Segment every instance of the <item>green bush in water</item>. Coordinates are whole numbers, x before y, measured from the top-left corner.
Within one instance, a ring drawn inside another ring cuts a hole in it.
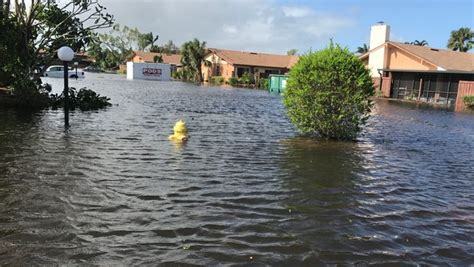
[[[78,91],[74,88],[69,88],[69,108],[72,110],[78,108],[82,111],[92,110],[96,110],[104,108],[111,106],[110,99],[104,96],[101,96],[94,91],[86,88],[82,88]],[[60,95],[51,95],[53,109],[55,108],[64,107],[64,95],[62,94]]]
[[[316,52],[311,52],[302,56],[296,65],[292,67],[284,94],[284,103],[287,109],[288,115],[293,124],[304,134],[317,136],[330,139],[347,140],[355,139],[361,128],[368,118],[372,105],[370,97],[374,95],[373,84],[369,72],[365,67],[361,60],[347,49],[331,43],[327,48]]]
[[[245,72],[242,75],[241,79],[240,77],[240,83],[246,85],[254,84],[255,82],[254,76],[251,73]]]
[[[228,83],[232,86],[236,86],[238,83],[239,82],[237,77],[231,77],[228,79]]]
[[[469,109],[470,109],[474,110],[474,95],[467,95],[469,96],[464,96],[463,99],[464,105]]]
[[[211,83],[214,84],[218,85],[223,84],[224,80],[225,79],[221,76],[214,76],[212,77],[211,78]]]

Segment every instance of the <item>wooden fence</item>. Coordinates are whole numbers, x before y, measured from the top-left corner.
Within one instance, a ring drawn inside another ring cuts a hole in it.
[[[465,106],[463,100],[464,96],[473,95],[474,95],[474,81],[459,81],[457,97],[456,100],[455,111],[463,111],[465,110]]]
[[[389,98],[390,96],[391,82],[391,78],[389,77],[383,77],[382,80],[382,85],[381,89],[383,97],[385,97]]]

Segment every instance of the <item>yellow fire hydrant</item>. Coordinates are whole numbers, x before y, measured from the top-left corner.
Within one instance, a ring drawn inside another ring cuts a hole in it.
[[[169,139],[176,142],[186,142],[188,139],[188,130],[184,121],[183,120],[179,120],[175,125],[173,129],[174,133],[174,134],[169,136]]]

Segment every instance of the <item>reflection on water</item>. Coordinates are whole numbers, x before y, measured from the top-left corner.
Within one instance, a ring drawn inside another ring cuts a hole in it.
[[[158,263],[209,265],[227,264],[284,265],[317,265],[337,263],[355,264],[436,265],[444,264],[467,265],[474,263],[472,246],[474,205],[473,180],[474,123],[471,115],[425,109],[379,101],[368,126],[357,142],[330,142],[299,137],[285,116],[280,98],[261,91],[225,88],[201,87],[175,82],[126,81],[123,77],[91,73],[86,80],[70,81],[77,88],[86,86],[112,98],[114,106],[99,112],[71,112],[71,129],[64,131],[62,111],[46,111],[32,114],[0,109],[0,265],[154,265]],[[191,137],[187,143],[179,145],[167,140],[173,125],[180,118],[186,120]],[[61,88],[61,80],[48,79],[55,88]]]

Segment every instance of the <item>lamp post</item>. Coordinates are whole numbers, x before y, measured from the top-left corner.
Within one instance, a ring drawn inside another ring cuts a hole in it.
[[[63,92],[64,98],[64,114],[65,126],[68,127],[69,125],[69,107],[68,80],[68,63],[70,60],[71,62],[74,57],[74,52],[70,47],[64,46],[58,50],[58,57],[62,62],[63,60],[64,72],[64,88]]]

